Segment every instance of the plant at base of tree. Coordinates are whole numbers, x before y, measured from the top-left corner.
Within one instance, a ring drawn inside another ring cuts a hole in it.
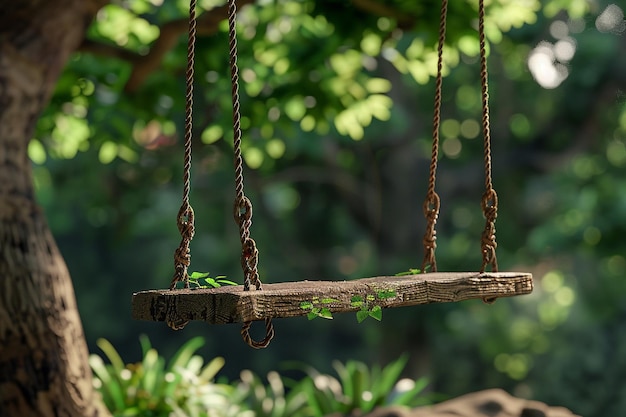
[[[205,343],[201,337],[194,338],[185,343],[174,355],[167,367],[165,361],[151,345],[147,336],[141,336],[140,341],[143,353],[143,361],[132,364],[125,364],[111,343],[104,339],[99,339],[97,344],[111,363],[105,364],[99,355],[90,355],[89,362],[94,373],[94,385],[101,394],[105,404],[114,416],[183,417],[189,416],[200,417],[244,417],[244,410],[231,402],[231,397],[235,391],[234,387],[228,384],[214,382],[214,377],[224,364],[224,359],[218,356],[206,364],[200,356],[193,353]]]
[[[202,358],[194,353],[204,342],[201,337],[194,338],[185,343],[175,354],[167,366],[165,361],[151,345],[147,337],[140,338],[144,359],[139,363],[125,364],[113,346],[103,338],[97,342],[110,363],[106,365],[99,355],[91,355],[89,359],[94,373],[94,385],[101,394],[105,404],[114,416],[169,417],[321,417],[333,413],[349,414],[355,411],[368,412],[374,408],[394,405],[414,407],[433,403],[430,399],[421,394],[427,384],[426,378],[415,380],[399,377],[409,358],[405,355],[383,368],[377,366],[369,367],[360,361],[334,362],[338,378],[321,373],[310,367],[304,368],[306,376],[299,380],[285,380],[276,372],[267,373],[267,385],[251,371],[245,370],[241,372],[239,381],[230,383],[214,381],[216,374],[224,366],[224,358],[218,357],[205,364]]]

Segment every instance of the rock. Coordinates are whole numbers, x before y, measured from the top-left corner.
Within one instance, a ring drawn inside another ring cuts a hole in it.
[[[581,417],[562,407],[552,407],[540,402],[513,397],[501,389],[492,389],[465,395],[433,406],[410,409],[395,406],[378,408],[367,414],[352,414],[361,417]]]

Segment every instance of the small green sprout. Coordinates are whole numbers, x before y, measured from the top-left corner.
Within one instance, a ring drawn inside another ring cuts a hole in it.
[[[224,285],[239,285],[232,281],[225,279],[227,277],[222,275],[214,277],[210,277],[210,274],[207,272],[192,272],[189,276],[189,280],[191,284],[193,284],[198,288],[218,288]]]
[[[423,273],[426,273],[430,267],[430,265],[427,265],[423,272],[420,268],[409,268],[409,270],[407,271],[400,272],[395,274],[395,276],[400,276],[415,275]]]
[[[308,302],[309,301],[302,302],[299,307],[304,310],[309,310],[307,314],[307,319],[312,320],[318,317],[331,320],[333,318],[332,313],[329,306],[324,306],[324,304],[330,304],[339,302],[339,300],[331,298],[322,298],[321,301],[318,297],[314,297],[312,301]]]
[[[376,294],[369,294],[364,297],[356,294],[350,298],[350,306],[360,309],[356,313],[358,323],[363,322],[367,317],[371,317],[378,321],[382,321],[382,306],[375,304],[375,300],[383,300],[397,296],[396,290],[390,289],[376,291]],[[315,297],[310,301],[305,301],[300,303],[300,308],[307,311],[307,318],[310,320],[320,317],[326,319],[332,319],[333,317],[330,308],[330,304],[337,303],[341,301],[333,298],[321,298]]]
[[[382,307],[379,305],[372,305],[376,299],[383,300],[395,297],[397,294],[395,290],[390,289],[388,290],[381,290],[377,292],[375,297],[373,294],[368,294],[364,300],[362,296],[355,295],[351,297],[351,306],[359,309],[356,313],[357,321],[360,323],[369,317],[370,317],[378,321],[382,321]]]

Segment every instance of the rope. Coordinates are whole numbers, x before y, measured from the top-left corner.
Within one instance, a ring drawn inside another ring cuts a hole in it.
[[[438,58],[434,106],[433,125],[433,135],[431,161],[427,196],[423,204],[423,212],[427,222],[426,231],[423,238],[424,253],[424,259],[422,265],[422,272],[426,271],[429,267],[431,272],[437,272],[435,252],[436,246],[436,224],[439,213],[440,205],[440,199],[435,190],[437,163],[438,165],[439,136],[441,113],[442,91],[443,50],[445,41],[448,0],[442,0],[439,30],[438,47]]]
[[[189,288],[188,268],[190,264],[190,244],[195,232],[194,223],[194,212],[189,200],[192,151],[192,135],[193,89],[196,31],[196,0],[190,0],[188,43],[187,53],[185,123],[184,148],[183,187],[182,203],[177,216],[177,224],[181,237],[180,246],[175,250],[174,257],[175,272],[169,290],[175,289],[177,282],[183,282],[185,288]],[[167,321],[168,326],[175,330],[182,329],[189,321],[181,321],[173,322]]]
[[[189,201],[190,187],[190,176],[192,152],[192,119],[193,97],[194,59],[195,49],[196,27],[196,20],[195,16],[196,0],[190,0],[189,29],[187,59],[186,82],[186,95],[184,148],[183,188],[182,203],[177,218],[177,224],[181,237],[181,242],[174,255],[175,267],[175,273],[169,289],[174,289],[177,282],[184,282],[185,288],[189,288],[187,269],[190,264],[190,253],[189,246],[194,234],[194,213]]]
[[[244,291],[249,291],[252,285],[258,290],[262,290],[262,284],[259,278],[258,267],[258,250],[255,242],[250,236],[250,227],[252,223],[252,202],[245,196],[244,189],[243,162],[241,152],[241,146],[242,138],[240,117],[239,80],[237,60],[236,17],[237,10],[235,0],[229,0],[229,11],[228,15],[229,29],[229,58],[232,88],[231,88],[233,112],[235,190],[235,197],[233,214],[235,222],[238,226],[242,248],[241,257],[241,265],[244,276]],[[266,348],[274,336],[274,331],[271,319],[267,318],[265,322],[265,338],[260,341],[253,340],[250,333],[251,322],[245,322],[241,331],[243,340],[250,346],[254,348]]]
[[[487,266],[491,267],[492,272],[498,272],[496,252],[496,236],[495,223],[497,215],[498,200],[496,192],[493,187],[492,180],[491,145],[489,113],[488,74],[487,68],[486,45],[484,29],[485,13],[484,0],[479,0],[479,32],[480,54],[480,73],[482,92],[482,123],[484,142],[485,191],[482,197],[481,204],[483,214],[486,220],[485,226],[481,240],[482,261],[481,272],[485,272]]]

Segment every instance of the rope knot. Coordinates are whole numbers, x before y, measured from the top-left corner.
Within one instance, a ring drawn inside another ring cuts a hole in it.
[[[483,195],[481,203],[483,214],[486,220],[484,229],[481,238],[481,248],[483,260],[481,270],[483,273],[489,264],[493,272],[497,272],[498,268],[497,264],[496,249],[497,248],[495,222],[497,217],[498,199],[497,194],[493,188],[488,188]]]
[[[492,188],[487,189],[482,197],[481,204],[482,209],[486,219],[489,221],[494,221],[497,216],[498,201],[498,197],[496,191]]]
[[[193,208],[189,205],[183,204],[180,209],[177,218],[177,226],[180,233],[182,237],[191,240],[195,234],[194,219],[194,213]]]
[[[428,195],[423,204],[423,212],[425,217],[430,220],[430,219],[437,220],[440,208],[440,198],[436,192],[432,192],[432,193]]]
[[[235,200],[233,213],[235,222],[239,225],[243,224],[243,223],[251,220],[252,216],[252,212],[253,210],[251,202],[245,195]]]
[[[435,254],[436,244],[436,225],[438,218],[440,207],[440,197],[434,190],[430,190],[423,204],[423,212],[427,222],[426,230],[423,238],[424,256],[422,267],[422,271],[425,271],[428,267],[433,272],[437,271]]]
[[[258,250],[255,243],[254,239],[247,237],[249,238],[246,238],[242,246],[242,256],[247,260],[253,260],[258,258]]]
[[[187,272],[187,270],[190,264],[190,243],[195,233],[194,220],[194,212],[191,206],[188,204],[183,203],[179,211],[177,218],[177,225],[182,238],[178,248],[174,251],[174,262],[175,270],[173,278],[170,285],[170,289],[175,289],[177,282],[184,282],[184,288],[189,288],[189,278]]]

